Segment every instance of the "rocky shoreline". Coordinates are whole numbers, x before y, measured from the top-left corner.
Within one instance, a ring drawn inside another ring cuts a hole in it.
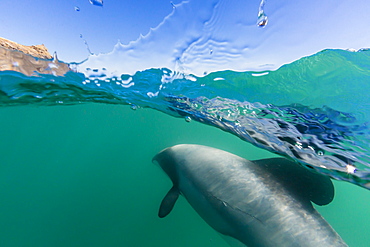
[[[48,52],[47,48],[42,44],[43,45],[36,45],[28,46],[22,45],[4,38],[0,38],[0,47],[5,48],[9,50],[15,50],[20,51],[31,56],[46,59],[52,59],[52,55]]]
[[[58,61],[57,56],[52,56],[44,45],[36,45],[28,46],[22,45],[4,38],[0,38],[0,71],[15,71],[20,72],[28,76],[37,76],[41,74],[51,74],[57,76],[62,76],[70,70],[69,65],[66,63]]]

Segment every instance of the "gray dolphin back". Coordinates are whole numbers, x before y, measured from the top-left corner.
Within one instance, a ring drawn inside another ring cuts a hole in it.
[[[183,195],[200,216],[215,230],[240,242],[249,247],[328,247],[347,246],[343,240],[316,210],[312,207],[311,200],[319,205],[325,205],[331,202],[334,196],[334,188],[329,178],[310,171],[291,161],[281,158],[266,159],[254,161],[249,161],[227,152],[206,146],[182,144],[167,148],[156,155],[152,160],[159,164],[173,182],[173,186],[162,202],[159,212],[160,218],[168,215],[174,206],[179,194]]]

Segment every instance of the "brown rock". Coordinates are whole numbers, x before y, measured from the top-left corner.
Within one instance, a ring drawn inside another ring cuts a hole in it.
[[[15,71],[20,72],[28,76],[36,76],[42,74],[51,74],[57,76],[62,76],[66,73],[71,70],[68,63],[61,62],[55,57],[51,56],[47,49],[44,45],[39,45],[27,46],[21,45],[15,42],[2,38],[0,38],[0,71]]]
[[[42,44],[43,45],[36,45],[28,46],[22,45],[12,41],[0,37],[0,47],[2,47],[11,50],[15,50],[20,51],[26,54],[31,55],[35,57],[47,59],[51,59],[52,55],[48,52],[47,48]]]

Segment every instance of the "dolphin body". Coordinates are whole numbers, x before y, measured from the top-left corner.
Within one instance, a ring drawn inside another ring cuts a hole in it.
[[[229,236],[250,247],[325,247],[348,246],[335,231],[313,207],[311,201],[319,205],[324,205],[330,203],[334,196],[334,188],[330,179],[298,165],[284,158],[275,158],[250,161],[227,152],[206,146],[181,144],[165,149],[156,155],[153,159],[165,172],[173,182],[173,186],[164,198],[159,209],[159,217],[163,218],[170,213],[179,195],[182,194],[196,211],[210,226],[223,235]]]

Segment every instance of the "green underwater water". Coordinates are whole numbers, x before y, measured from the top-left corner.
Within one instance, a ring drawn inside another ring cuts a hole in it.
[[[151,109],[132,110],[127,106],[120,106],[97,104],[88,104],[75,106],[31,107],[14,107],[0,108],[0,247],[23,247],[34,246],[41,247],[90,246],[128,246],[132,247],[147,246],[185,246],[220,247],[229,245],[201,219],[183,198],[179,200],[171,214],[162,220],[157,215],[160,202],[171,186],[169,179],[151,160],[156,153],[169,146],[182,143],[190,143],[207,145],[228,151],[251,160],[270,157],[275,155],[251,145],[226,132],[193,121],[189,123],[182,119],[174,118]],[[350,246],[357,247],[365,247],[370,246],[369,224],[370,220],[370,196],[369,191],[349,183],[333,181],[336,188],[336,197],[332,203],[323,207],[317,207],[320,212]]]

